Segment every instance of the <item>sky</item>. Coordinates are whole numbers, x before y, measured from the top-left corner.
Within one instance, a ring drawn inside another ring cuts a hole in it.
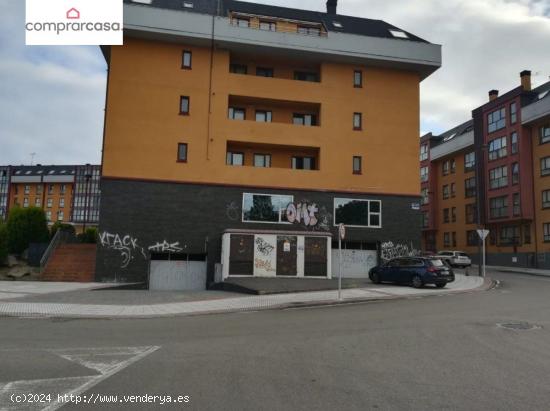
[[[504,92],[519,85],[519,72],[525,69],[532,70],[534,87],[548,81],[550,74],[550,0],[340,0],[337,13],[383,20],[432,42],[443,45],[443,67],[421,83],[421,135],[430,132],[438,134],[470,119],[472,109],[487,101],[489,89],[497,89]],[[0,165],[9,164],[15,165],[35,163],[52,164],[100,163],[101,154],[107,65],[98,47],[53,46],[47,47],[24,45],[25,0],[0,0]],[[299,8],[325,11],[325,0],[300,0]],[[291,7],[297,7],[296,2],[288,0],[255,0],[260,3]]]

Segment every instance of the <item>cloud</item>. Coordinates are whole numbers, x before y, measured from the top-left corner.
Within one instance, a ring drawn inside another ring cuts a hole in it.
[[[443,45],[443,67],[421,84],[421,108],[422,132],[442,132],[470,118],[472,109],[487,101],[487,91],[494,88],[504,92],[519,85],[519,71],[531,68],[535,85],[547,81],[550,74],[550,56],[548,43],[550,38],[550,0],[368,0],[339,0],[338,13],[385,20],[425,39]],[[98,47],[25,47],[24,42],[24,0],[0,0],[0,125],[0,164],[15,164],[28,163],[32,152],[38,153],[35,161],[42,163],[70,163],[99,162],[102,136],[106,65]],[[304,9],[323,10],[325,1],[303,0],[298,5]],[[257,0],[261,3],[295,7],[297,2],[289,0]]]

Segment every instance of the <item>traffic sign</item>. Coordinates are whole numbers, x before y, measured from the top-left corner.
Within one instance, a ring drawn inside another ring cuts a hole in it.
[[[341,240],[344,240],[346,232],[345,225],[341,223],[340,225],[339,223],[339,235]]]
[[[484,241],[490,232],[489,230],[480,229],[476,231],[483,242]]]

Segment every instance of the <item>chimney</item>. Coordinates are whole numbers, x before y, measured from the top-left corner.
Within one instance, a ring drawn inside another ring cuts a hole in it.
[[[498,98],[499,92],[498,90],[492,90],[490,91],[489,92],[489,101],[492,101]]]
[[[524,91],[531,91],[532,88],[531,83],[531,71],[527,70],[525,70],[520,73],[521,81],[521,85]]]
[[[327,0],[326,4],[327,10],[327,14],[334,15],[338,14],[337,13],[337,0]]]

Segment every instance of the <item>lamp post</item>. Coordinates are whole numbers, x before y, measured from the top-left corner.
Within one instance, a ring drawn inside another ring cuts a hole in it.
[[[84,212],[83,233],[86,232],[86,225],[88,218],[88,210],[89,206],[88,202],[89,198],[89,187],[90,181],[92,177],[92,171],[89,164],[87,164],[86,167],[85,182],[86,180],[85,191],[85,197]]]

